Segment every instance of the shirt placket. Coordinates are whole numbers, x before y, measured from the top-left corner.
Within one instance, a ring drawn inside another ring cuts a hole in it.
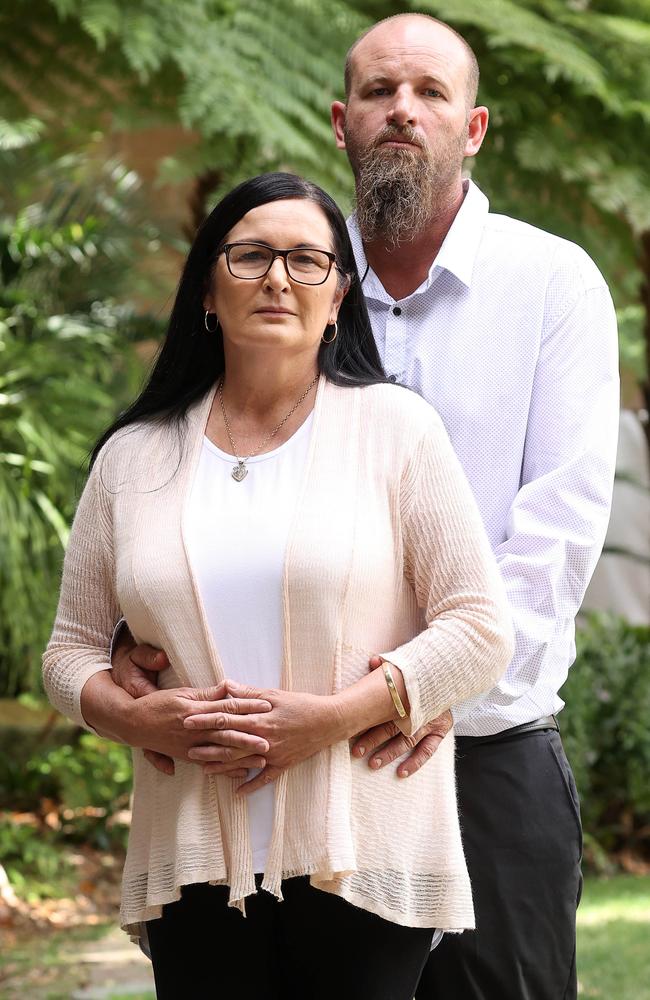
[[[397,302],[392,302],[389,306],[386,317],[386,324],[384,362],[385,371],[390,378],[396,381],[402,381],[406,368],[407,329],[406,312],[404,306]]]

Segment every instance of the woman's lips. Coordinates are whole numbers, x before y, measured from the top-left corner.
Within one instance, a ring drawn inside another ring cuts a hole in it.
[[[269,307],[256,310],[256,314],[273,315],[295,315],[292,311],[284,309],[276,308]]]

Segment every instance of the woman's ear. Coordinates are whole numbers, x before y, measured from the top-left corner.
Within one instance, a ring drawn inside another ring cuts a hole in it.
[[[214,264],[208,274],[204,279],[203,285],[204,289],[203,300],[203,309],[209,312],[216,312],[216,282],[217,278],[216,271],[216,264]]]
[[[332,304],[332,308],[335,312],[334,319],[330,319],[330,323],[334,322],[344,298],[350,289],[352,283],[350,276],[346,274],[341,276],[341,280],[338,284]]]

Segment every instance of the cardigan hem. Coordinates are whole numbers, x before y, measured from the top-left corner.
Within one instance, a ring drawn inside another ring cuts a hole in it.
[[[426,914],[419,915],[393,910],[368,896],[347,887],[329,872],[314,872],[309,870],[310,866],[306,864],[305,869],[281,876],[283,880],[290,877],[309,877],[311,886],[316,889],[340,897],[350,904],[395,924],[408,927],[437,929],[444,933],[459,933],[476,928],[471,901],[468,909],[457,904],[451,908],[444,906],[436,907],[434,902]],[[163,906],[180,900],[182,886],[205,882],[214,885],[229,885],[228,878],[209,878],[203,871],[187,875],[187,880],[170,890],[158,893],[156,900],[140,908],[121,912],[120,927],[136,945],[147,931],[142,927],[147,921],[161,918]],[[245,919],[245,900],[230,901],[229,905],[239,908]],[[261,889],[267,891],[262,884]]]

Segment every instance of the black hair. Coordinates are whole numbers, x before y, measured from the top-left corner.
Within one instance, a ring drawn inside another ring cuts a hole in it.
[[[318,369],[334,384],[349,386],[364,386],[387,381],[374,339],[344,218],[334,200],[316,184],[290,173],[276,172],[257,176],[238,185],[219,202],[199,229],[187,257],[180,280],[167,331],[150,375],[141,393],[102,435],[92,452],[91,465],[106,442],[115,432],[137,421],[158,419],[180,423],[192,403],[206,393],[225,371],[222,331],[210,335],[204,328],[204,298],[209,286],[217,255],[228,233],[247,212],[261,205],[284,199],[307,199],[318,205],[328,219],[338,266],[351,284],[338,312],[338,334],[332,344],[321,343],[318,355]]]

